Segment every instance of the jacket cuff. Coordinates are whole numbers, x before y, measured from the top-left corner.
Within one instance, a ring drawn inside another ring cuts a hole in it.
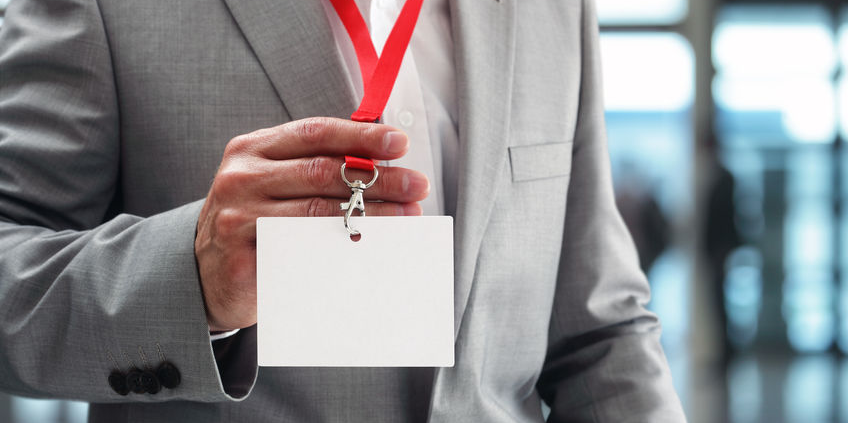
[[[155,369],[160,361],[167,361],[177,368],[181,376],[180,385],[172,389],[163,389],[156,395],[130,395],[141,401],[159,401],[173,399],[209,402],[242,400],[247,396],[255,382],[257,374],[255,332],[246,329],[228,339],[224,346],[212,347],[194,249],[197,220],[204,201],[198,201],[143,220],[134,241],[138,246],[128,248],[135,251],[147,248],[148,254],[138,254],[135,258],[133,275],[123,288],[126,292],[121,296],[135,304],[124,304],[120,307],[125,315],[117,335],[123,365],[130,363],[139,366],[145,363]]]

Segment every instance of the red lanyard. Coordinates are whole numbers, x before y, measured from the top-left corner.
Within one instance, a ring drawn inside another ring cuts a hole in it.
[[[351,116],[352,120],[360,122],[375,122],[381,117],[396,80],[406,50],[408,46],[424,0],[407,0],[402,8],[399,16],[390,33],[379,58],[378,58],[366,24],[354,0],[329,0],[340,18],[354,46],[359,64],[364,86],[364,95],[359,107]],[[345,160],[348,168],[371,170],[375,167],[372,160],[346,156]]]

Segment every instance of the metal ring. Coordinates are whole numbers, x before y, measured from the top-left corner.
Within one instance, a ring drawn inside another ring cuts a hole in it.
[[[373,177],[366,185],[365,183],[364,189],[370,188],[376,181],[379,175],[379,171],[376,164],[373,169]],[[346,177],[345,172],[346,167],[346,163],[343,163],[340,168],[340,172],[342,180],[351,188],[354,186]]]

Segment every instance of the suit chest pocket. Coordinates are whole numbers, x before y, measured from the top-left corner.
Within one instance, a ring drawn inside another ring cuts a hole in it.
[[[572,141],[561,142],[509,147],[509,159],[512,182],[522,182],[561,177],[571,175]]]

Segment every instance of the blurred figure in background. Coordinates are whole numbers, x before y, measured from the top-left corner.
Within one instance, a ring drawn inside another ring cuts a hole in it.
[[[718,147],[715,138],[711,137],[705,148],[706,169],[708,169],[707,178],[704,222],[702,239],[704,252],[710,272],[709,278],[712,295],[711,313],[715,316],[718,333],[715,339],[718,344],[719,360],[720,364],[726,364],[732,351],[729,345],[727,333],[728,326],[724,292],[725,264],[730,253],[742,244],[736,225],[734,201],[735,183],[733,175],[723,166],[718,156]]]
[[[626,161],[622,162],[616,190],[616,203],[637,248],[641,269],[647,274],[655,261],[669,246],[671,230],[670,225],[659,206],[651,189],[651,185],[633,162]]]

